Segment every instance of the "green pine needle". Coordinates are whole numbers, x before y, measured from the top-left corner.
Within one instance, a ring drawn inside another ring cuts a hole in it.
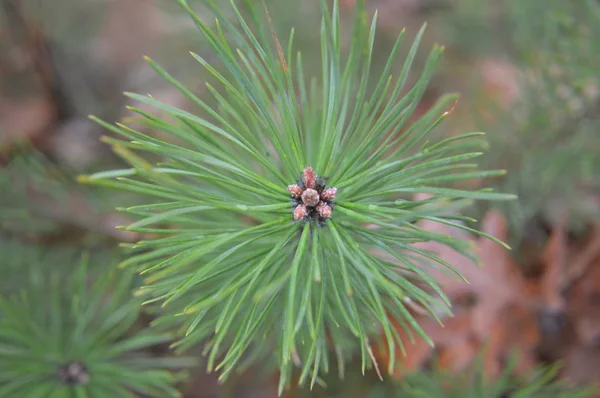
[[[443,48],[432,49],[422,74],[411,88],[408,77],[424,29],[419,32],[399,73],[392,70],[404,34],[400,35],[380,77],[373,81],[370,72],[377,18],[367,21],[363,0],[358,2],[351,47],[342,51],[338,1],[330,11],[323,0],[320,49],[323,61],[319,85],[304,75],[300,54],[294,54],[291,39],[285,53],[264,13],[247,0],[243,11],[232,2],[235,20],[228,19],[212,0],[203,1],[218,18],[213,27],[195,14],[185,0],[179,0],[223,64],[218,70],[196,54],[191,54],[218,84],[208,86],[216,106],[202,100],[149,58],[149,65],[197,106],[202,116],[179,109],[151,97],[128,93],[131,98],[170,116],[168,120],[132,107],[145,127],[171,134],[174,142],[163,141],[121,124],[113,125],[94,119],[121,138],[106,140],[133,168],[88,175],[82,181],[130,191],[156,198],[151,204],[127,208],[126,212],[140,219],[127,229],[155,234],[133,247],[134,253],[121,265],[135,267],[147,279],[139,292],[149,303],[162,301],[165,313],[163,323],[179,330],[181,339],[176,345],[181,350],[205,341],[210,370],[219,369],[223,379],[251,358],[276,358],[281,374],[281,390],[290,383],[292,367],[301,369],[300,382],[319,383],[319,375],[328,371],[328,350],[335,348],[341,366],[352,348],[361,349],[364,370],[374,366],[370,343],[382,328],[392,358],[387,368],[394,369],[395,334],[388,318],[390,314],[426,337],[404,303],[409,299],[436,314],[443,295],[436,283],[421,270],[416,258],[452,267],[434,255],[412,248],[416,241],[439,241],[472,258],[467,242],[416,228],[413,223],[422,218],[446,223],[454,219],[450,211],[473,200],[512,199],[513,195],[495,194],[485,190],[470,192],[447,188],[449,182],[499,175],[503,172],[476,172],[471,162],[486,146],[475,133],[428,144],[427,136],[451,111],[457,97],[448,95],[413,125],[407,124],[424,93]],[[313,186],[316,199],[291,198],[288,186],[295,184],[304,194]],[[399,262],[391,262],[373,254],[377,247],[393,253]],[[325,181],[312,182],[308,165],[319,175],[330,177]],[[431,193],[434,199],[410,200],[412,193]],[[420,281],[433,287],[439,294],[422,289]],[[159,157],[162,163],[155,165],[145,159]],[[338,188],[335,198],[324,189]]]

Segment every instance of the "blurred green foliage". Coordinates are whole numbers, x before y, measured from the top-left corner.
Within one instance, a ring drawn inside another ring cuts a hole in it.
[[[136,393],[158,398],[180,396],[174,385],[182,376],[167,370],[193,366],[196,362],[188,358],[172,358],[162,353],[153,355],[147,348],[170,342],[172,335],[138,324],[141,308],[141,300],[131,296],[134,275],[105,265],[101,272],[88,269],[88,256],[84,256],[68,274],[61,273],[49,257],[29,269],[30,282],[25,289],[6,298],[0,297],[0,397],[38,398],[53,397],[69,398],[82,397],[136,397]]]
[[[484,165],[508,169],[507,176],[497,183],[496,188],[519,195],[519,201],[495,204],[502,209],[510,224],[511,244],[518,246],[525,240],[536,235],[537,223],[552,224],[568,213],[569,229],[576,233],[583,233],[590,222],[600,219],[600,205],[597,198],[600,191],[600,83],[600,40],[600,5],[594,0],[569,1],[553,0],[509,1],[505,2],[462,0],[469,5],[466,12],[457,12],[450,21],[461,21],[446,27],[458,47],[473,48],[469,45],[475,41],[494,45],[485,55],[507,60],[517,67],[516,78],[518,96],[507,109],[497,108],[497,93],[489,93],[493,98],[476,109],[492,110],[484,115],[476,115],[481,130],[487,132],[492,150],[483,160]],[[485,28],[470,22],[474,20],[485,21]]]

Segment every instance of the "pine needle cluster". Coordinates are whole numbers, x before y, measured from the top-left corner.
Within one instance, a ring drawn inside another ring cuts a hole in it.
[[[172,346],[184,350],[204,341],[209,370],[219,370],[222,378],[259,358],[275,360],[280,371],[280,391],[290,382],[293,368],[298,368],[300,384],[317,382],[330,369],[330,352],[334,352],[341,370],[355,347],[361,352],[363,370],[375,365],[371,340],[382,330],[391,358],[386,370],[394,370],[396,347],[403,345],[390,319],[427,339],[410,311],[415,304],[437,318],[440,308],[448,310],[449,300],[421,266],[426,261],[454,273],[456,269],[434,253],[418,249],[414,242],[437,241],[473,259],[473,249],[467,242],[420,228],[415,222],[424,219],[480,233],[464,224],[474,221],[451,212],[476,200],[506,200],[514,197],[483,190],[467,191],[452,189],[453,182],[502,175],[503,171],[478,171],[474,161],[487,146],[480,133],[468,133],[429,143],[427,137],[450,113],[458,98],[447,94],[416,121],[412,119],[444,48],[435,45],[415,84],[407,83],[424,29],[418,33],[400,70],[391,70],[405,35],[400,34],[379,77],[371,77],[377,17],[369,19],[362,0],[357,3],[351,47],[342,52],[339,3],[335,1],[331,10],[323,0],[320,32],[321,76],[305,76],[301,54],[295,52],[293,30],[284,48],[275,33],[267,9],[248,0],[242,8],[231,2],[232,20],[215,1],[202,2],[217,18],[207,23],[183,0],[179,0],[222,63],[218,68],[196,53],[191,55],[218,83],[206,85],[216,105],[210,105],[149,58],[148,63],[197,107],[198,113],[187,112],[150,96],[128,93],[130,98],[157,111],[153,113],[133,106],[139,126],[171,135],[172,140],[158,139],[131,124],[111,124],[95,119],[118,137],[104,139],[132,167],[84,176],[81,181],[146,195],[147,204],[121,209],[139,220],[124,228],[148,237],[131,246],[131,254],[121,265],[133,268],[145,278],[139,292],[146,304],[161,303],[164,314],[155,323],[176,329],[181,339]],[[414,200],[415,193],[430,193],[430,199]]]
[[[192,366],[196,362],[188,358],[175,358],[149,355],[145,349],[172,341],[172,334],[140,326],[141,299],[131,297],[134,279],[131,272],[117,271],[113,268],[99,272],[88,267],[89,257],[83,256],[80,263],[69,277],[52,269],[52,264],[41,262],[30,268],[30,281],[22,291],[5,297],[0,296],[0,397],[134,397],[143,394],[156,397],[179,397],[175,384],[182,379],[182,375],[168,370]]]

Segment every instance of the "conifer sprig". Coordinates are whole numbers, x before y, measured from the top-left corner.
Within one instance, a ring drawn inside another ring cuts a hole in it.
[[[148,58],[149,64],[200,109],[201,116],[174,107],[149,96],[127,93],[131,98],[167,114],[170,120],[132,107],[145,127],[172,134],[174,141],[165,142],[123,124],[113,125],[94,119],[123,139],[105,139],[133,167],[82,177],[84,181],[152,196],[157,201],[123,210],[140,218],[126,229],[154,235],[132,246],[133,254],[121,265],[134,267],[147,278],[140,292],[149,303],[161,302],[166,315],[157,322],[179,328],[181,339],[175,346],[184,349],[207,339],[208,370],[220,370],[222,379],[249,360],[275,354],[281,374],[280,390],[290,381],[293,366],[300,368],[299,382],[314,384],[329,367],[329,351],[335,352],[342,371],[348,349],[360,348],[363,371],[374,364],[370,340],[382,328],[390,351],[389,371],[393,370],[397,345],[403,346],[389,318],[427,338],[410,313],[407,301],[416,302],[436,316],[441,298],[449,304],[440,288],[421,268],[422,261],[433,261],[454,271],[454,267],[433,254],[411,246],[416,242],[437,240],[472,258],[468,243],[419,228],[413,222],[424,218],[462,227],[466,218],[451,215],[450,211],[475,199],[509,199],[513,196],[492,193],[487,190],[469,192],[446,187],[452,181],[501,175],[502,171],[479,172],[471,161],[481,155],[486,144],[476,132],[429,143],[425,138],[450,112],[457,97],[445,96],[417,122],[407,125],[422,97],[443,48],[434,47],[418,81],[410,88],[408,77],[424,29],[419,32],[399,72],[392,69],[405,33],[400,35],[379,78],[372,82],[371,66],[377,15],[368,21],[363,1],[358,2],[351,45],[347,52],[342,50],[339,3],[335,1],[332,11],[322,2],[321,42],[322,74],[318,79],[305,77],[300,53],[294,53],[293,30],[285,50],[269,28],[271,20],[248,0],[243,10],[231,3],[236,20],[230,20],[212,0],[203,1],[217,18],[213,29],[183,0],[179,1],[222,62],[219,70],[196,54],[191,54],[219,84],[206,84],[217,105],[210,105]],[[321,178],[310,198],[301,196],[313,184],[306,177],[307,165]],[[417,192],[434,194],[431,199],[417,201],[409,199]],[[379,248],[393,255],[395,262],[373,254]],[[325,194],[324,187],[336,187],[335,195]],[[306,206],[302,217],[294,215],[300,205]],[[303,190],[296,194],[287,188],[294,185]],[[438,294],[425,289],[420,281],[432,287]],[[160,157],[156,164],[146,159]]]
[[[180,395],[174,384],[181,380],[181,375],[176,370],[194,365],[195,361],[189,358],[154,357],[147,350],[154,346],[172,341],[172,334],[148,329],[139,330],[135,325],[140,315],[141,299],[131,297],[132,272],[103,271],[99,274],[90,271],[85,258],[71,276],[64,279],[64,272],[59,273],[50,269],[55,264],[43,264],[46,268],[31,268],[31,281],[28,287],[10,297],[0,297],[0,397],[100,397],[104,398],[145,396],[154,397],[176,397]],[[94,275],[94,282],[87,281],[90,275]]]

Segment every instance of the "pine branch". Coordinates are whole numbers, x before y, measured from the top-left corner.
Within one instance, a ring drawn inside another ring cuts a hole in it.
[[[172,340],[171,334],[155,330],[137,330],[135,334],[129,334],[140,313],[140,299],[130,297],[133,280],[131,273],[93,270],[88,267],[89,260],[85,255],[72,274],[66,278],[46,260],[28,267],[31,280],[27,289],[10,297],[0,297],[0,397],[96,396],[101,397],[135,397],[134,393],[155,397],[180,396],[173,385],[181,380],[182,374],[168,371],[192,366],[195,362],[189,358],[153,357],[146,352],[149,347]],[[91,283],[87,281],[90,275],[95,280]]]
[[[121,138],[104,140],[132,167],[84,176],[80,181],[147,195],[149,203],[122,210],[140,219],[124,229],[156,236],[130,246],[131,254],[121,265],[136,268],[146,279],[139,293],[149,303],[162,302],[165,316],[156,322],[178,330],[181,340],[173,346],[183,350],[204,340],[209,370],[220,370],[222,380],[249,360],[274,359],[280,371],[280,392],[290,383],[292,368],[299,367],[301,384],[315,385],[329,368],[329,350],[336,350],[338,362],[343,365],[352,349],[360,349],[363,371],[374,366],[369,340],[382,328],[391,355],[386,371],[393,371],[397,337],[387,316],[402,320],[426,338],[410,311],[407,302],[417,303],[436,317],[441,298],[419,287],[420,280],[442,291],[421,269],[421,263],[431,261],[454,269],[441,258],[413,247],[414,242],[435,240],[472,258],[469,243],[416,228],[414,222],[422,218],[452,219],[450,210],[470,204],[472,200],[510,200],[515,196],[482,191],[470,192],[450,188],[454,181],[502,175],[503,171],[458,173],[462,169],[474,169],[472,162],[486,145],[477,132],[430,143],[426,138],[451,112],[456,96],[445,96],[417,122],[408,124],[426,89],[443,48],[434,47],[417,82],[408,88],[408,76],[424,30],[420,31],[397,77],[391,75],[398,48],[404,42],[401,34],[381,74],[374,79],[370,71],[377,19],[367,20],[363,0],[357,5],[352,43],[347,53],[342,52],[338,1],[330,10],[323,0],[320,45],[323,66],[319,84],[304,75],[301,55],[293,50],[293,32],[285,50],[271,31],[272,23],[248,0],[243,13],[232,1],[233,18],[229,18],[212,0],[203,2],[216,16],[214,28],[194,13],[185,0],[179,0],[223,64],[220,71],[196,54],[191,54],[219,83],[207,86],[219,105],[213,108],[148,58],[149,65],[199,108],[200,115],[187,112],[148,96],[128,93],[129,97],[169,115],[169,121],[132,107],[142,125],[171,134],[173,142],[162,141],[124,125],[94,119]],[[396,255],[402,266],[374,255],[372,250],[383,243]],[[433,198],[423,201],[409,199],[418,192],[432,193]]]

